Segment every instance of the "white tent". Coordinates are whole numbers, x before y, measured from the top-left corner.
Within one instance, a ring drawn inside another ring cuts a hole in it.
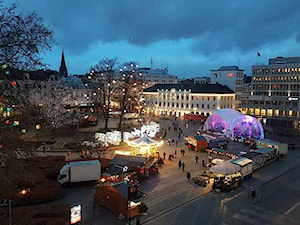
[[[216,165],[225,161],[225,160],[217,158],[216,158],[212,160],[212,164]]]
[[[223,161],[225,162],[221,162],[216,165],[211,167],[209,170],[210,172],[215,173],[221,174],[226,176],[227,175],[232,174],[241,170],[240,166],[239,166],[228,161]]]

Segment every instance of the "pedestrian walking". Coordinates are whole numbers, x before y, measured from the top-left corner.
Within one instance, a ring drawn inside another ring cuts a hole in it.
[[[205,160],[203,158],[202,163],[203,167],[205,167]]]
[[[163,158],[165,159],[166,155],[165,151],[163,154]]]
[[[187,172],[187,179],[190,180],[191,176],[190,172]]]
[[[213,180],[212,191],[215,192],[216,186],[215,180],[214,182]]]
[[[170,132],[170,128],[171,130],[170,125],[168,128],[169,132]]]
[[[171,143],[171,139],[168,139],[168,144],[170,147]]]
[[[178,164],[178,165],[180,169],[182,165],[182,161],[180,160],[179,159]]]
[[[182,154],[184,158],[185,150],[182,150]]]
[[[182,163],[181,167],[182,165],[182,169],[184,172],[185,167],[185,163],[183,161]]]
[[[178,140],[175,141],[176,145],[177,147],[178,145]]]
[[[174,153],[176,159],[177,156],[177,151],[176,149]]]
[[[198,156],[195,156],[195,161],[197,164],[199,157]]]

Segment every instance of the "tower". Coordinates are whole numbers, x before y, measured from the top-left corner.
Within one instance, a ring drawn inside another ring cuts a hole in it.
[[[59,75],[62,77],[67,77],[68,75],[68,73],[66,65],[64,56],[64,52],[62,50],[61,64],[59,70]]]

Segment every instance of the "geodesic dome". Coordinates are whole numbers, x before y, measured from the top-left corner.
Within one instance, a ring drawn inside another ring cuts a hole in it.
[[[203,130],[209,131],[208,130],[224,134],[226,134],[227,129],[232,120],[239,116],[244,115],[238,111],[233,109],[226,108],[224,109],[218,110],[213,113],[213,114],[209,116],[205,122]]]
[[[233,120],[229,125],[229,129],[232,133],[229,135],[232,137],[241,137],[255,139],[264,139],[264,133],[263,128],[260,122],[254,117],[247,115],[241,115]]]
[[[244,115],[238,111],[233,109],[229,109],[225,108],[227,109],[222,109],[217,111],[207,118],[204,125],[204,130],[208,131],[217,132],[232,138],[243,138],[264,139],[264,133],[263,128],[260,122],[254,117],[248,115]]]

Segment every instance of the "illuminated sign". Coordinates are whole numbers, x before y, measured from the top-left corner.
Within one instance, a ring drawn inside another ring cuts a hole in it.
[[[288,100],[291,101],[298,101],[300,99],[297,97],[289,97]]]
[[[81,221],[82,217],[81,219],[81,205],[79,204],[77,205],[71,206],[70,209],[70,224],[76,224]]]
[[[233,75],[233,73],[228,73],[227,75],[228,77],[232,77]]]

